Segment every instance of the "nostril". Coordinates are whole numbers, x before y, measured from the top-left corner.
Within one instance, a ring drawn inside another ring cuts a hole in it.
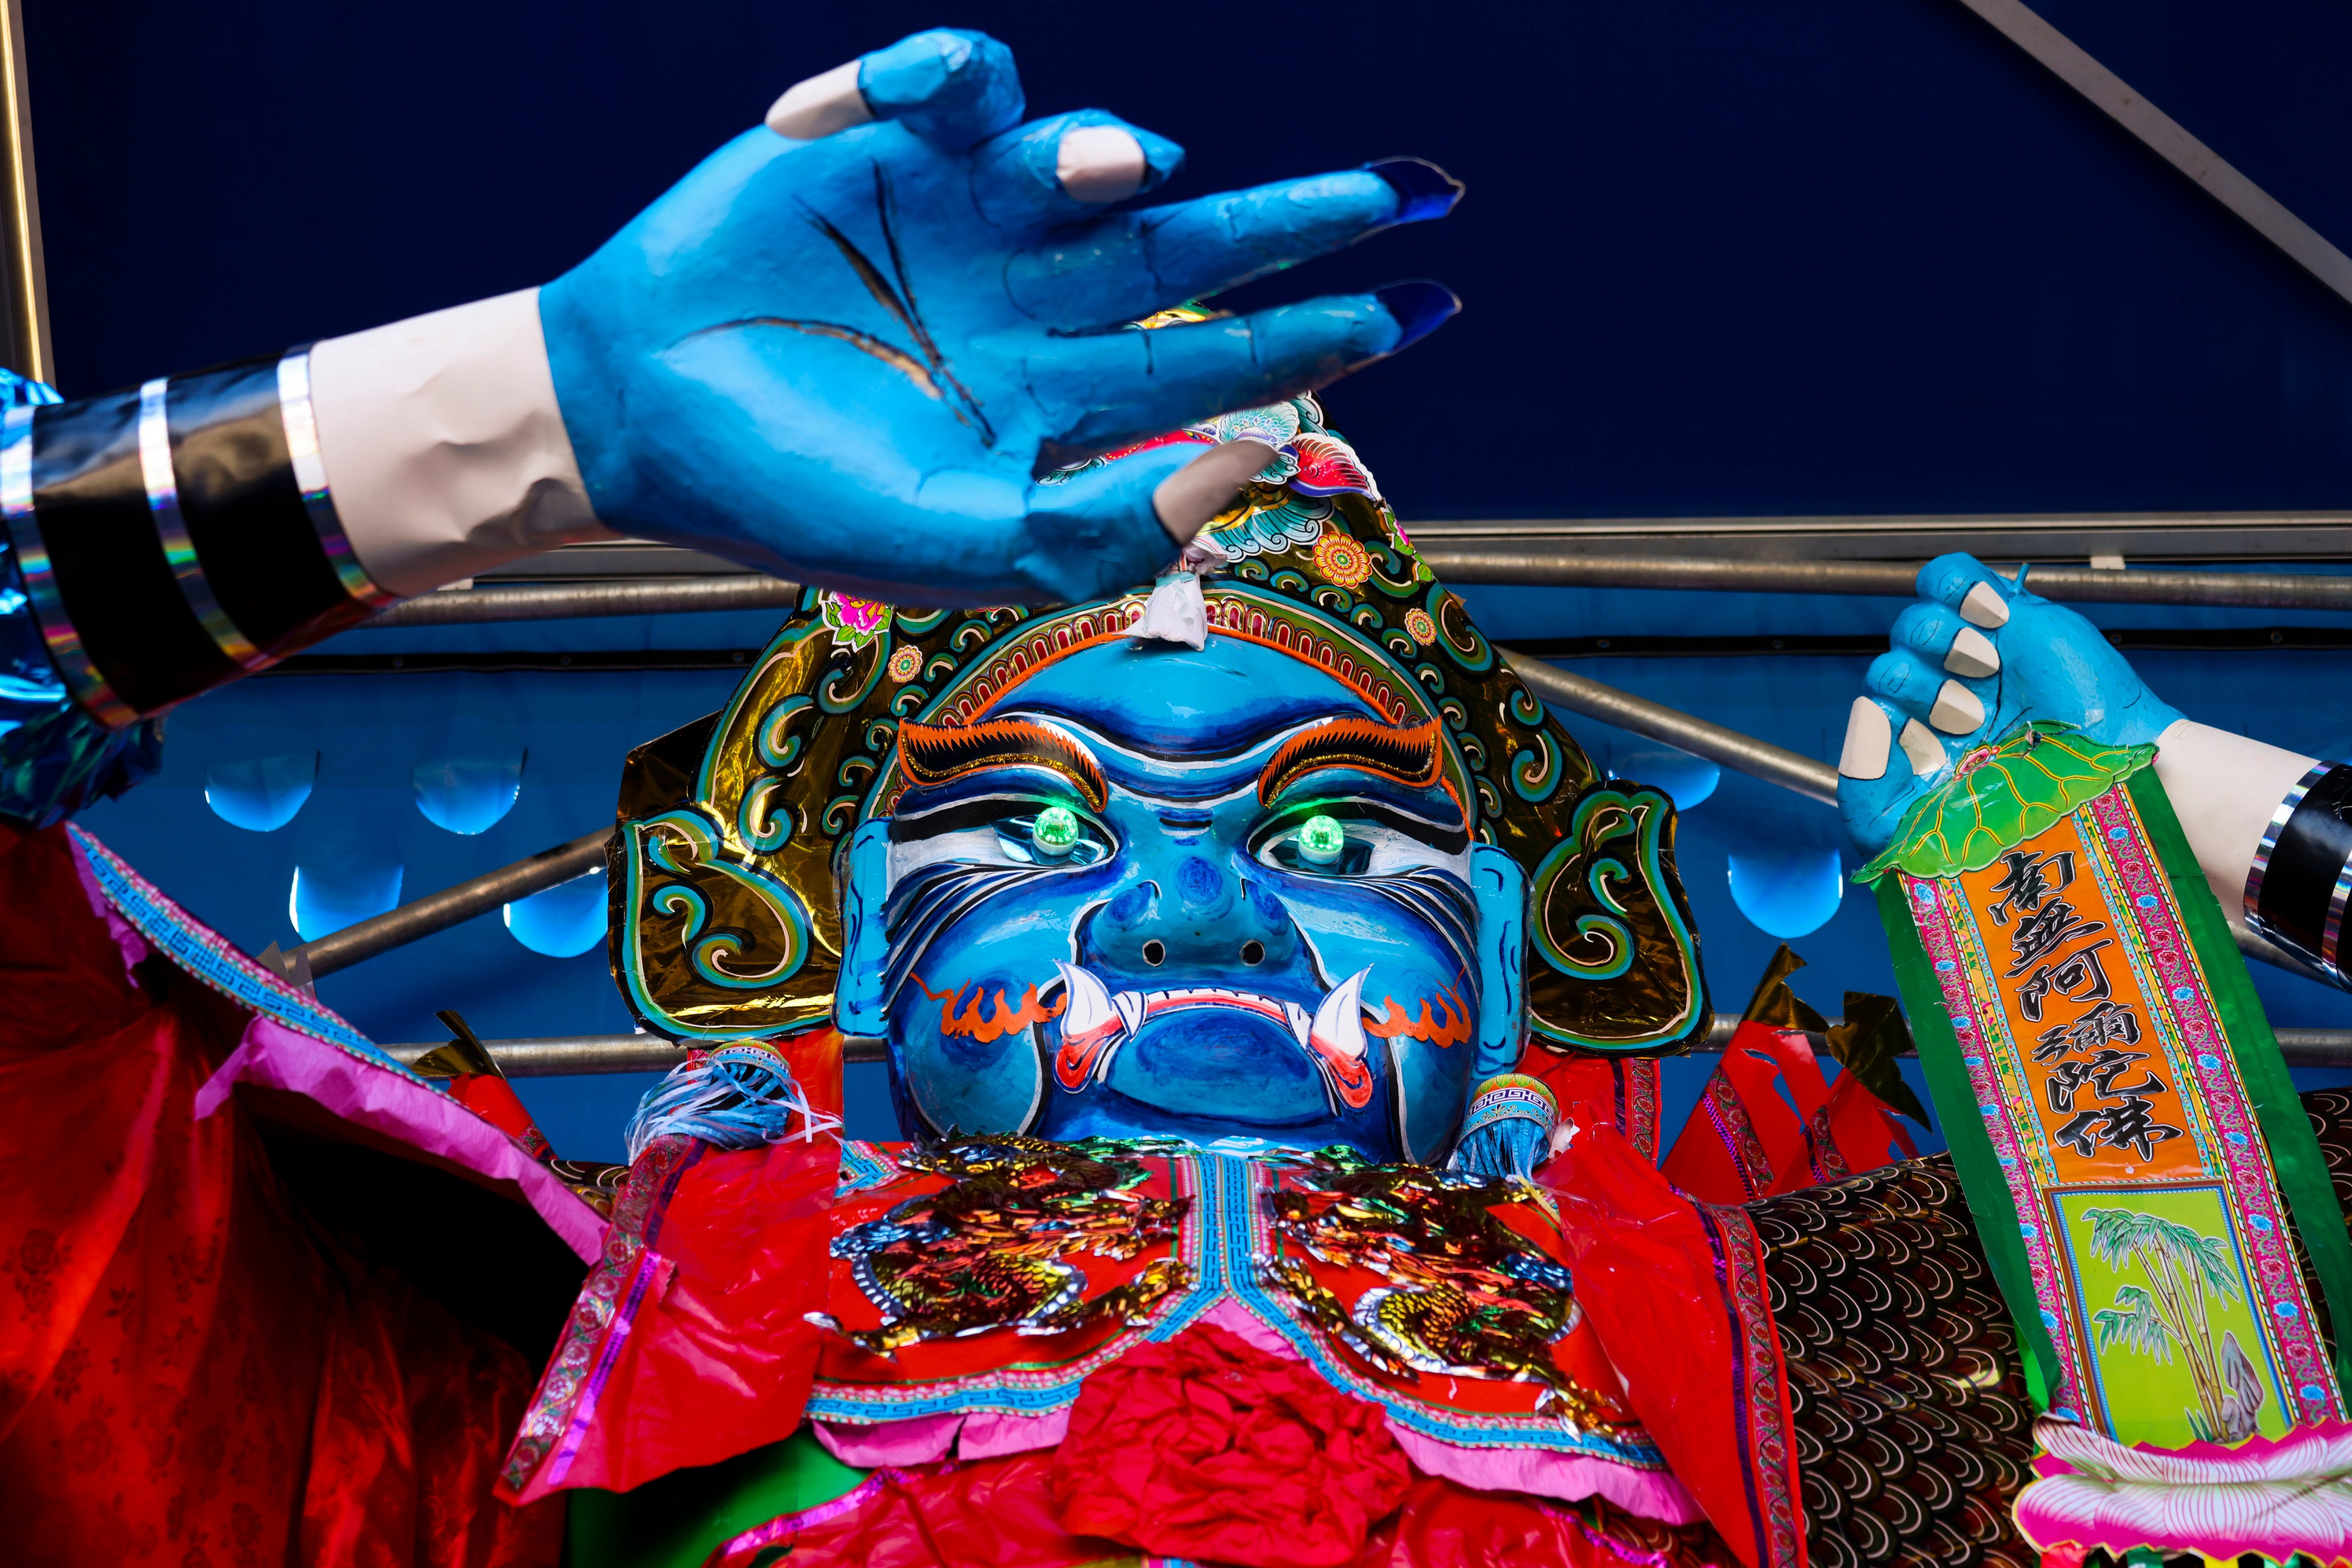
[[[1261,942],[1252,940],[1244,944],[1240,952],[1241,961],[1246,965],[1254,966],[1262,963],[1265,956],[1265,949]]]
[[[1164,962],[1166,955],[1165,944],[1156,939],[1144,942],[1141,951],[1141,955],[1146,964],[1156,967]]]

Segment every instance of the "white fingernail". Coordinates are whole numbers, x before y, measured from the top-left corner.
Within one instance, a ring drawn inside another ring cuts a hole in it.
[[[1944,767],[1947,759],[1941,742],[1916,719],[1907,720],[1900,734],[1899,742],[1916,776],[1931,777]]]
[[[1210,521],[1232,506],[1243,485],[1275,459],[1276,448],[1265,442],[1244,437],[1215,447],[1161,481],[1153,493],[1153,510],[1161,524],[1179,546],[1190,542]]]
[[[1983,724],[1985,714],[1981,703],[1974,694],[1957,681],[1948,679],[1939,689],[1928,717],[1929,724],[1948,734],[1966,734]]]
[[[1144,179],[1147,167],[1143,151],[1134,135],[1118,126],[1097,125],[1075,128],[1063,135],[1057,149],[1056,175],[1065,192],[1078,202],[1099,205],[1122,200],[1135,194]]]
[[[1989,584],[1979,583],[1970,587],[1959,608],[1960,616],[1976,626],[1997,630],[2010,619],[2010,611],[2006,602]]]
[[[1858,698],[1853,700],[1838,768],[1843,776],[1869,782],[1885,776],[1893,742],[1892,724],[1883,710],[1867,698]]]
[[[1994,645],[1979,632],[1964,626],[1958,632],[1942,665],[1948,673],[1969,679],[1983,679],[1997,673],[2000,668],[2000,658]]]
[[[861,61],[854,60],[790,87],[771,107],[763,120],[768,129],[793,140],[816,140],[869,121],[873,116],[857,85]]]

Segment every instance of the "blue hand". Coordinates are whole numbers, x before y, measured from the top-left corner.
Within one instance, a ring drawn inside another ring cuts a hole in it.
[[[1840,768],[1839,802],[1847,828],[1866,857],[1886,846],[1913,802],[1948,776],[1950,765],[1973,747],[2002,741],[2028,721],[2058,721],[2077,726],[2102,743],[2137,744],[2153,741],[2182,715],[2156,697],[2100,631],[2079,615],[2029,592],[1965,554],[1954,552],[1927,563],[1917,577],[1919,602],[1904,610],[1893,627],[1890,651],[1874,661],[1864,680],[1868,696],[1855,700]]]
[[[1160,521],[1152,504],[1159,483],[1202,454],[1192,445],[1145,452],[1049,487],[1033,481],[1037,469],[1322,384],[1423,336],[1456,307],[1437,285],[1412,284],[1144,333],[1118,329],[1161,310],[1338,248],[1384,226],[1443,215],[1460,189],[1438,170],[1409,161],[1143,210],[1108,210],[1108,202],[1164,182],[1183,157],[1175,143],[1090,110],[1022,125],[1023,98],[1009,50],[981,34],[937,30],[865,57],[837,86],[837,115],[786,121],[811,133],[872,118],[805,142],[756,127],[723,147],[540,298],[542,324],[562,413],[598,515],[610,525],[876,597],[928,604],[1086,599],[1149,581],[1209,510]]]

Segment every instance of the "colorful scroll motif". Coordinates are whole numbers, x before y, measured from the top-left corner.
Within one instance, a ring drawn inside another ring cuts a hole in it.
[[[1664,1461],[1617,1396],[1617,1379],[1575,1305],[1556,1220],[1538,1188],[1408,1166],[1372,1166],[1346,1151],[1245,1158],[1186,1147],[994,1138],[955,1138],[935,1148],[855,1144],[834,1209],[832,1310],[809,1411],[816,1419],[863,1425],[973,1410],[1042,1416],[1068,1407],[1083,1378],[1145,1342],[1165,1342],[1229,1302],[1256,1320],[1335,1385],[1384,1407],[1402,1427],[1456,1446],[1534,1447],[1660,1475]],[[1648,1489],[1628,1477],[1628,1496]]]
[[[1416,1165],[1373,1165],[1337,1151],[1297,1161],[1270,1198],[1277,1250],[1263,1273],[1303,1316],[1377,1370],[1402,1381],[1427,1374],[1531,1384],[1537,1411],[1554,1410],[1579,1426],[1625,1426],[1630,1419],[1596,1398],[1554,1349],[1580,1321],[1568,1268],[1492,1212],[1511,1190],[1501,1184]]]
[[[1997,1258],[2021,1239],[2033,1315],[2046,1333],[2053,1412],[2160,1447],[2283,1435],[2297,1424],[2343,1418],[2344,1403],[2298,1264],[2272,1146],[2309,1138],[2299,1118],[2258,1115],[2284,1072],[2232,952],[2208,940],[2219,910],[2184,910],[2184,899],[2210,898],[2147,765],[2150,748],[2098,748],[2059,731],[2031,730],[1964,760],[1952,784],[1922,804],[1895,847],[1863,874],[1894,873],[1881,890],[1911,1014],[1946,1124],[1979,1121],[1990,1161],[1971,1184],[1970,1197]],[[2316,1152],[2296,1145],[2280,1157],[2316,1171]],[[2007,1237],[1989,1234],[2003,1207],[2014,1217]]]
[[[1034,1337],[1076,1332],[1097,1322],[1144,1322],[1152,1305],[1190,1281],[1187,1267],[1165,1254],[1188,1200],[1139,1195],[1146,1169],[1108,1145],[1049,1142],[1010,1136],[908,1149],[900,1167],[947,1180],[835,1235],[830,1247],[881,1320],[874,1329],[847,1329],[829,1318],[823,1324],[872,1355],[929,1341],[962,1338],[1008,1326]],[[1112,1267],[1136,1263],[1148,1249],[1158,1253],[1120,1283],[1103,1287],[1072,1258],[1082,1253]]]

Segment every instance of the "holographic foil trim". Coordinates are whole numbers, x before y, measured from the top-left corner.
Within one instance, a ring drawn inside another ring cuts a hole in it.
[[[16,552],[26,594],[35,610],[49,656],[78,702],[89,714],[110,729],[124,729],[139,721],[139,714],[119,698],[105,677],[96,668],[62,605],[50,559],[34,515],[32,469],[35,406],[27,405],[8,409],[0,430],[0,511],[5,511],[10,538]]]
[[[543,1486],[560,1489],[586,1441],[603,1394],[622,1352],[633,1332],[636,1318],[648,1299],[658,1300],[675,1272],[676,1261],[648,1248],[639,1254],[635,1269],[615,1309],[592,1369],[575,1404],[561,1439],[543,1473]]]
[[[2259,900],[2263,880],[2279,837],[2308,792],[2338,764],[2323,760],[2314,765],[2281,801],[2263,836],[2248,874],[2242,899],[2243,911],[2251,924],[2259,920]]]
[[[142,480],[161,544],[184,600],[212,641],[227,658],[249,671],[268,662],[219,605],[186,528],[178,500],[168,420],[168,378],[155,378],[142,384],[137,434]]]
[[[373,610],[387,607],[399,598],[376,584],[361,563],[341,522],[332,500],[320,448],[311,394],[309,361],[311,344],[289,350],[279,362],[278,372],[281,415],[291,468],[320,543],[348,595]]]
[[[2339,942],[2348,900],[2352,901],[2352,858],[2348,858],[2339,871],[2331,893],[2319,956],[2323,966],[2340,982],[2345,976],[2339,963]]]
[[[900,1167],[888,1152],[874,1143],[844,1138],[841,1142],[841,1165],[836,1197],[868,1189],[898,1177],[901,1173]]]

